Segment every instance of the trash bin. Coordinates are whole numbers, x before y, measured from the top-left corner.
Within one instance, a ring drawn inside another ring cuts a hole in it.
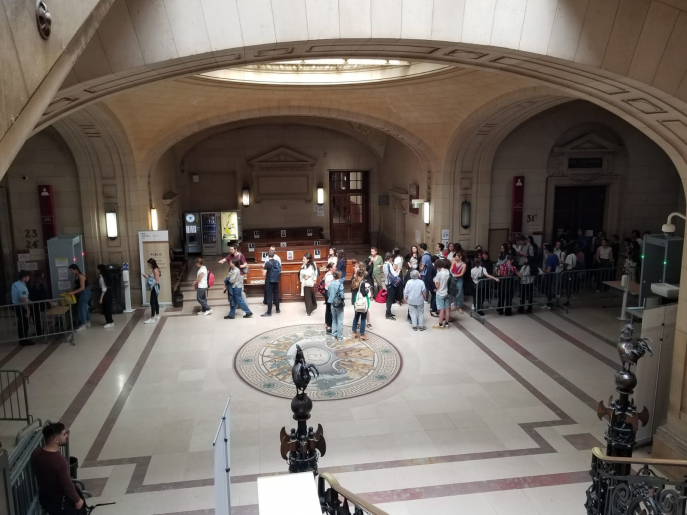
[[[79,465],[78,458],[72,456],[71,455],[69,459],[70,477],[75,480],[78,479],[77,476],[77,470]]]
[[[115,265],[109,265],[108,269],[111,275],[112,281],[112,314],[120,314],[124,312],[124,303],[122,297],[122,267]]]
[[[173,294],[172,303],[175,308],[179,308],[183,307],[183,295],[178,288]]]

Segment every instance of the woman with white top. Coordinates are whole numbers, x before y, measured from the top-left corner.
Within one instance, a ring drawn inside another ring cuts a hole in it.
[[[527,261],[520,269],[514,272],[521,278],[521,290],[520,305],[518,309],[518,313],[532,313],[534,284],[535,277],[539,272],[538,268],[535,263],[535,258],[532,256],[527,256]],[[525,305],[528,308],[525,310]]]
[[[301,295],[304,296],[307,316],[311,316],[312,312],[317,308],[316,298],[313,290],[317,276],[317,269],[310,252],[304,254],[302,266],[299,273],[299,277],[301,282]]]
[[[398,274],[402,276],[402,272],[404,260],[400,253],[400,248],[394,248],[392,252],[394,259],[393,263],[397,270]],[[395,290],[396,296],[395,300],[399,305],[403,305],[403,285]]]
[[[327,263],[333,263],[336,267],[336,265],[338,261],[337,252],[335,248],[331,247],[330,246]]]
[[[195,263],[198,268],[196,280],[194,282],[194,286],[197,290],[197,300],[201,307],[201,311],[197,314],[206,316],[212,313],[212,311],[207,302],[208,276],[208,272],[206,267],[202,258],[200,257],[195,259]]]
[[[99,272],[99,284],[101,291],[99,302],[106,322],[103,328],[108,329],[114,327],[114,324],[112,316],[112,281],[110,272],[105,265],[99,264],[97,268]]]
[[[596,251],[594,260],[598,268],[603,268],[607,269],[613,267],[613,253],[612,249],[608,244],[608,239],[603,238],[600,245]],[[599,271],[597,274],[597,293],[601,288],[603,280],[610,280],[614,274],[613,271]]]
[[[146,324],[150,324],[154,323],[160,319],[159,309],[160,311],[159,303],[160,281],[161,271],[154,258],[149,258],[147,261],[147,266],[150,271],[149,275],[142,273],[142,275],[146,280],[146,288],[150,293],[150,300],[149,300],[151,311],[150,318],[143,322]]]

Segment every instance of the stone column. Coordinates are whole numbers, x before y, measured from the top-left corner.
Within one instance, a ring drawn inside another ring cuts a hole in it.
[[[687,460],[687,244],[683,249],[680,289],[672,365],[667,418],[659,427],[654,437],[652,454],[652,458],[675,459]],[[685,475],[685,468],[665,468],[664,472],[677,480]],[[687,229],[685,241],[687,243]],[[682,182],[687,186],[686,180]]]

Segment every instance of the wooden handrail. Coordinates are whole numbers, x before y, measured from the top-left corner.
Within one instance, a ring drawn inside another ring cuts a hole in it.
[[[609,457],[598,447],[594,447],[592,450],[594,456],[603,461],[611,463],[626,464],[651,465],[660,466],[666,466],[687,467],[687,460],[679,460],[661,459],[647,458]]]
[[[337,479],[329,473],[319,473],[319,476],[325,479],[330,486],[337,492],[354,504],[368,512],[369,514],[376,515],[388,515],[386,512],[363,500],[355,494],[341,486]]]

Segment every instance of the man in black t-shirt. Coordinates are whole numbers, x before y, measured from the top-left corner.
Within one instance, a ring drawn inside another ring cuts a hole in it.
[[[280,314],[279,301],[279,283],[281,272],[281,263],[275,259],[275,251],[271,248],[268,253],[268,258],[263,267],[263,276],[265,279],[265,288],[267,312],[262,315],[264,317],[271,316],[272,310],[272,304],[274,304],[277,314]]]

